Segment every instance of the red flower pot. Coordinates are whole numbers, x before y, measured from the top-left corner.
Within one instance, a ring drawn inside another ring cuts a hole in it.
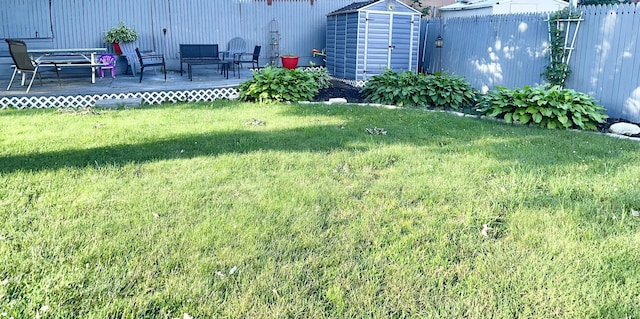
[[[282,65],[284,68],[291,69],[295,69],[297,66],[299,58],[299,56],[281,56]]]
[[[122,51],[120,47],[118,42],[113,42],[113,45],[115,53],[121,55],[122,53]]]

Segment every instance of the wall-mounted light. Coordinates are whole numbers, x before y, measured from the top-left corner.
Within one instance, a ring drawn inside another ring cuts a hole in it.
[[[435,47],[438,48],[442,48],[444,43],[443,39],[439,34],[435,41]]]

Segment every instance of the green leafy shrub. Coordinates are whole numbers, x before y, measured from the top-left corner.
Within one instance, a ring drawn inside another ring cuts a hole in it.
[[[283,68],[276,68],[268,66],[258,72],[254,73],[252,79],[243,82],[238,86],[239,92],[239,99],[243,101],[256,101],[262,103],[270,103],[290,101],[291,102],[310,100],[318,93],[319,87],[315,75],[311,72],[307,72],[296,69],[291,70]]]
[[[373,76],[367,82],[362,92],[364,99],[370,102],[384,104],[401,106],[418,105],[428,105],[425,96],[421,92],[426,86],[426,82],[423,76],[416,75],[412,72],[405,72],[399,73],[388,70],[385,73]]]
[[[119,21],[118,25],[108,30],[103,37],[104,43],[125,42],[131,42],[137,40],[139,34],[135,30],[127,26],[121,21]]]
[[[455,109],[463,106],[467,106],[475,104],[477,97],[478,91],[472,87],[470,83],[462,76],[457,76],[453,74],[450,74],[446,73],[437,73],[433,75],[426,76],[427,80],[426,86],[429,104],[438,107],[444,107],[449,106]]]
[[[326,68],[300,68],[301,71],[306,72],[312,73],[318,85],[318,89],[322,89],[331,87],[332,85],[331,80],[331,76]]]
[[[416,74],[412,72],[406,72],[398,73],[389,70],[382,74],[374,76],[368,80],[363,92],[365,99],[370,102],[403,106],[420,106],[449,107],[454,109],[474,103],[477,91],[471,87],[470,83],[462,77],[444,73],[433,75]]]
[[[331,76],[326,68],[322,68],[313,72],[315,79],[320,89],[328,88],[332,86],[331,80]]]
[[[509,89],[500,86],[489,92],[481,99],[480,104],[484,114],[491,117],[502,117],[506,122],[527,124],[534,123],[542,127],[551,128],[574,128],[586,130],[597,130],[597,123],[603,123],[608,116],[604,113],[605,109],[601,106],[589,95],[569,89],[562,89],[558,86],[553,86],[547,84],[534,88],[527,85],[523,88]]]

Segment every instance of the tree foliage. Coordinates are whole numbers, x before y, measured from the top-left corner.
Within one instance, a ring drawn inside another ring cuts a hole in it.
[[[422,4],[420,0],[411,0],[410,6],[419,11],[420,11],[422,16],[429,16],[431,11],[431,7],[429,6],[425,6]]]

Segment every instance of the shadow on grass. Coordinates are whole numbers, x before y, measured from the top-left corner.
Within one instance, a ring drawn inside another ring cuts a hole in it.
[[[241,131],[177,136],[172,138],[140,143],[112,145],[108,146],[84,149],[77,149],[9,156],[0,157],[0,173],[9,173],[20,170],[38,171],[43,170],[54,170],[62,168],[77,168],[96,165],[121,165],[165,160],[184,159],[234,153],[241,154],[262,150],[277,150],[291,152],[327,152],[338,149],[346,149],[348,140],[333,139],[328,141],[324,131],[339,130],[339,128],[331,126],[316,126],[316,127],[277,131]],[[359,148],[349,147],[349,149],[356,150]]]
[[[235,153],[240,154],[263,150],[271,150],[291,152],[329,152],[338,150],[365,151],[384,145],[399,144],[424,147],[426,151],[449,156],[458,153],[478,154],[478,159],[491,158],[501,161],[536,167],[564,165],[578,161],[606,159],[612,161],[617,158],[615,165],[623,165],[631,162],[637,149],[624,142],[593,134],[565,131],[557,131],[520,127],[477,119],[462,119],[446,113],[429,113],[412,109],[391,111],[386,109],[358,106],[328,107],[315,105],[288,108],[281,116],[326,116],[345,120],[342,125],[313,125],[280,131],[252,129],[225,132],[176,136],[171,138],[153,141],[114,145],[84,149],[75,149],[0,157],[0,173],[7,173],[20,170],[40,171],[108,164],[112,165],[213,156]],[[369,135],[366,128],[381,127],[387,131],[388,135]],[[614,153],[602,152],[602,143],[615,143]]]
[[[390,110],[375,107],[357,106],[330,107],[314,105],[310,107],[303,106],[296,108],[290,108],[284,115],[307,116],[335,116],[347,119],[350,126],[365,127],[382,126],[388,131],[394,142],[426,146],[436,146],[429,151],[450,154],[455,151],[476,153],[483,157],[504,161],[512,161],[523,165],[539,167],[555,166],[595,160],[606,160],[611,164],[619,164],[634,163],[640,149],[637,142],[612,138],[599,133],[557,129],[553,130],[532,126],[515,125],[491,120],[475,118],[461,118],[455,115],[443,112],[432,112],[414,108]]]

